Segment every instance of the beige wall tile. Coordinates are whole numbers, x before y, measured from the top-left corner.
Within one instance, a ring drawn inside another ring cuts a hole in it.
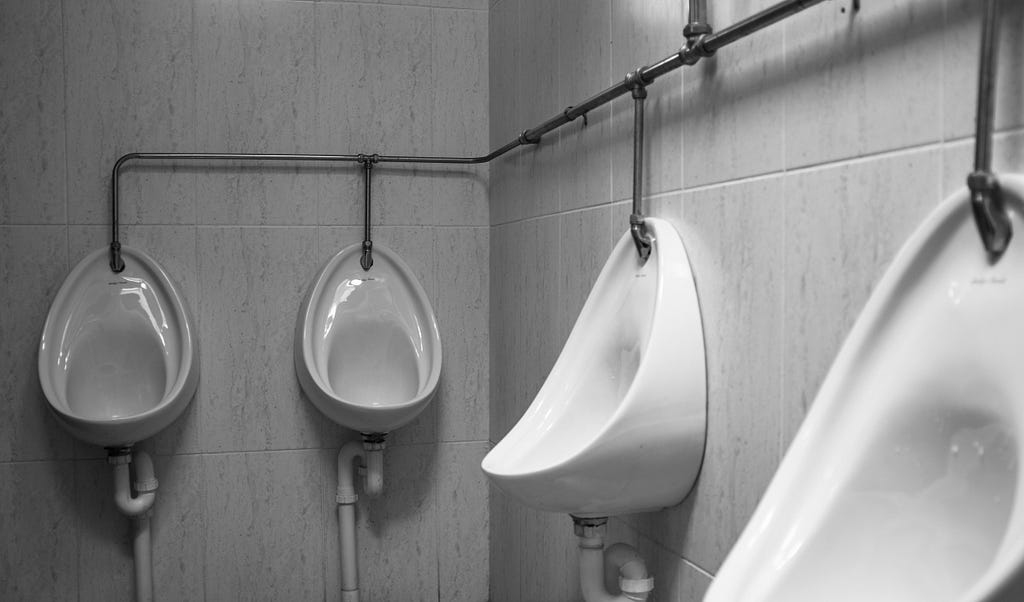
[[[293,344],[296,311],[316,268],[316,230],[312,228],[225,228],[201,227],[198,234],[199,321],[203,329],[202,375],[195,403],[198,403],[203,451],[241,451],[313,447],[319,440],[320,412],[300,398],[298,384],[294,377]]]
[[[0,564],[3,568],[4,578],[0,580],[0,597],[11,602],[33,602],[37,600],[79,601],[78,542],[81,510],[77,510],[74,463],[69,462],[0,463],[0,532],[4,533],[0,547]]]
[[[67,229],[63,226],[0,226],[0,307],[4,308],[0,323],[0,406],[0,462],[25,460],[64,459],[73,457],[73,439],[56,423],[38,381],[37,351],[50,303],[55,296],[67,271]]]
[[[144,150],[169,151],[192,151],[196,144],[196,91],[193,50],[193,4],[179,1],[150,0],[140,1],[119,0],[112,2],[65,3],[64,8],[64,51],[66,64],[68,220],[72,224],[109,223],[109,174],[114,161],[125,153]],[[195,223],[195,179],[188,170],[138,163],[124,167],[121,185],[121,219],[126,223]]]
[[[784,98],[786,133],[785,167],[792,168],[937,141],[942,137],[942,60],[946,41],[943,34],[944,12],[942,3],[931,0],[906,0],[896,3],[862,3],[859,13],[846,9],[849,2],[831,3],[796,16],[785,22],[787,78]]]
[[[318,130],[316,85],[317,49],[315,4],[261,1],[239,3],[219,0],[196,4],[195,48],[197,73],[196,104],[203,109],[197,112],[197,145],[213,152],[325,152],[316,148]],[[203,170],[198,177],[198,220],[204,224],[315,224],[317,217],[316,171],[291,163],[227,164]]]
[[[323,535],[326,529],[323,513],[323,493],[325,489],[317,449],[268,453],[212,454],[204,457],[206,498],[205,594],[209,600],[309,600],[322,598],[325,592]]]
[[[65,89],[61,1],[48,0],[41,2],[20,2],[8,1],[0,3],[0,68],[0,185],[0,224],[55,224],[64,222],[66,214],[65,179]]]

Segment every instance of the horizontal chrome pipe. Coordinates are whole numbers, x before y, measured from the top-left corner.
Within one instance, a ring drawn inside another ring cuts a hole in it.
[[[474,157],[451,157],[396,155],[377,155],[376,163],[405,163],[455,165],[467,165],[487,163],[520,146],[539,143],[544,135],[631,91],[636,85],[647,86],[658,78],[684,65],[694,65],[702,58],[711,56],[718,50],[767,26],[826,0],[785,0],[754,15],[716,33],[703,34],[706,18],[704,0],[691,0],[688,42],[684,48],[650,66],[639,68],[631,72],[620,82],[532,128],[525,130],[515,139],[485,155]],[[150,153],[134,152],[123,155],[116,161],[112,170],[112,215],[111,268],[117,273],[123,269],[120,254],[118,215],[119,202],[118,195],[120,170],[126,162],[139,160],[160,161],[271,161],[360,163],[366,155],[352,154],[185,153]]]

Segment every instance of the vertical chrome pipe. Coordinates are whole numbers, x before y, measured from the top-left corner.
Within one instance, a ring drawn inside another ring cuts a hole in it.
[[[684,26],[683,33],[684,37],[688,40],[688,45],[695,43],[700,36],[712,33],[712,29],[707,20],[706,0],[689,0],[689,4],[688,23]]]
[[[642,185],[643,177],[644,121],[644,103],[647,96],[646,88],[640,84],[636,84],[631,91],[634,99],[634,136],[633,159],[633,195],[632,212],[630,218],[630,231],[642,264],[646,262],[650,256],[652,241],[645,228],[641,209],[643,189]]]
[[[1012,224],[1003,201],[998,180],[991,170],[992,139],[995,103],[994,97],[998,51],[998,24],[999,0],[985,0],[982,28],[978,87],[974,170],[967,178],[967,184],[970,190],[973,215],[985,248],[991,256],[997,257],[1005,251],[1012,236]]]
[[[359,161],[363,164],[364,178],[364,240],[362,244],[362,255],[360,259],[360,264],[364,271],[369,271],[373,264],[372,251],[371,228],[371,176],[373,164],[377,159],[376,155],[369,156],[361,156]]]
[[[109,266],[114,273],[120,273],[126,268],[121,253],[121,245],[119,239],[119,174],[122,164],[130,159],[135,158],[135,154],[128,154],[121,157],[116,161],[111,173],[111,211],[112,215],[111,226],[111,236]]]

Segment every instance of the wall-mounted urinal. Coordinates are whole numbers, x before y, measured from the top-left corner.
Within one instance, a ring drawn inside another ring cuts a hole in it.
[[[362,244],[355,244],[343,249],[328,261],[317,275],[309,289],[298,314],[294,350],[295,367],[300,384],[311,402],[328,417],[340,425],[367,434],[387,433],[410,422],[428,406],[438,387],[442,359],[439,333],[434,314],[424,290],[409,268],[395,253],[379,245],[373,246],[374,262],[368,272],[361,267]]]
[[[295,369],[300,385],[311,402],[332,421],[363,434],[363,442],[349,441],[339,450],[337,466],[337,496],[340,551],[340,580],[342,600],[355,602],[359,600],[355,514],[357,472],[363,476],[365,494],[379,496],[384,488],[383,463],[384,435],[410,422],[428,407],[438,388],[442,357],[440,338],[435,316],[424,289],[404,261],[385,247],[374,245],[369,269],[362,268],[363,243],[347,246],[326,262],[311,284],[298,313],[294,346]]]
[[[50,407],[60,423],[75,436],[89,443],[110,448],[128,447],[161,431],[181,414],[193,398],[199,379],[198,344],[186,302],[166,271],[146,253],[123,246],[121,253],[126,266],[123,272],[115,273],[109,268],[107,248],[92,252],[73,269],[56,295],[46,319],[38,351],[38,369],[41,386]]]
[[[693,485],[702,463],[706,421],[706,381],[703,333],[693,277],[683,244],[673,226],[662,219],[646,218],[645,225],[654,240],[652,255],[641,264],[628,231],[619,241],[598,278],[555,365],[524,416],[484,459],[481,466],[492,482],[509,495],[530,506],[547,511],[568,513],[578,517],[599,517],[658,509],[679,503]]]
[[[966,189],[944,202],[911,237],[881,280],[835,360],[805,420],[749,524],[726,559],[705,600],[711,602],[921,601],[996,602],[1024,600],[1024,494],[1020,455],[1024,422],[1024,177],[1003,176],[1000,180],[1016,236],[998,262],[991,261],[979,238]]]

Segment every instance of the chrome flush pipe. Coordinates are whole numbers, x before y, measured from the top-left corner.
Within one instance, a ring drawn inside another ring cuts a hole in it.
[[[991,153],[994,113],[994,93],[998,52],[998,0],[985,0],[979,70],[974,170],[967,178],[967,185],[970,190],[973,215],[985,248],[991,257],[998,258],[1006,249],[1013,234],[1011,221],[1002,198],[1001,189],[997,178],[991,171]]]
[[[364,271],[369,271],[373,264],[372,252],[371,225],[371,177],[373,165],[380,158],[375,154],[373,155],[360,155],[360,162],[363,166],[365,191],[364,196],[364,240],[362,244],[362,255],[360,259],[360,264]]]
[[[689,0],[689,6],[688,23],[684,26],[683,35],[687,40],[689,45],[696,42],[699,37],[711,33],[712,29],[707,20],[706,0]]]
[[[628,74],[627,80],[633,79],[632,96],[634,100],[634,134],[633,157],[633,193],[632,212],[630,216],[630,231],[642,264],[648,260],[652,249],[652,239],[645,226],[641,207],[642,199],[644,128],[644,103],[647,93],[639,70]]]

